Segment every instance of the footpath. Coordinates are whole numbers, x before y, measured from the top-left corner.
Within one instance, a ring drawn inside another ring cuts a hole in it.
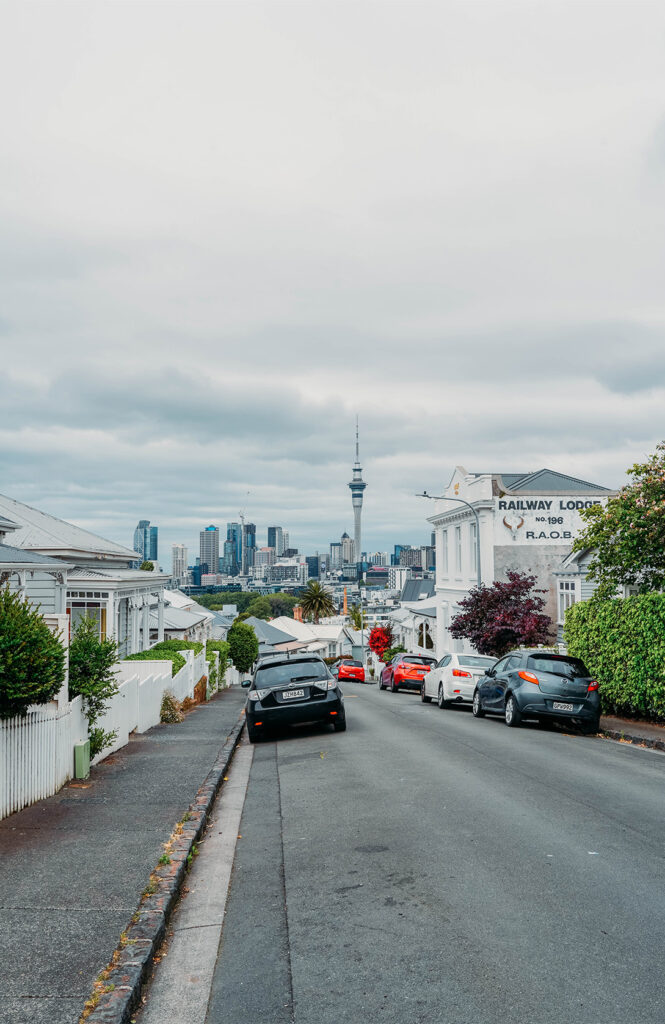
[[[108,964],[134,915],[176,823],[186,820],[183,837],[176,844],[186,857],[204,819],[236,740],[245,699],[243,692],[233,687],[193,709],[179,725],[160,725],[143,734],[131,736],[129,744],[92,769],[89,780],[69,783],[55,796],[37,803],[0,821],[0,1024],[76,1024],[96,978]],[[161,882],[174,890],[184,871],[174,849],[172,866],[164,867]],[[159,886],[156,897],[164,908],[172,897],[160,897]]]
[[[611,739],[634,744],[656,750],[665,751],[665,726],[648,722],[613,716],[601,716],[600,732]]]

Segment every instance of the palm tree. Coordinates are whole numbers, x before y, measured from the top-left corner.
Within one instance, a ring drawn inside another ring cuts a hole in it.
[[[366,616],[365,612],[361,610],[361,606],[354,604],[349,608],[349,616],[351,623],[355,629],[359,631],[366,626]]]
[[[316,581],[312,580],[302,594],[300,600],[300,604],[305,618],[313,618],[315,623],[319,623],[319,618],[334,615],[336,610],[334,603],[329,592]]]

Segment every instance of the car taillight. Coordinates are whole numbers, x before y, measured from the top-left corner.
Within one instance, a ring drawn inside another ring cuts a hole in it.
[[[526,681],[530,682],[534,684],[538,685],[539,681],[537,676],[531,672],[523,671],[519,671],[518,676]]]
[[[599,685],[597,681],[591,681],[588,686],[588,692],[596,691],[599,689]]]
[[[457,669],[453,669],[452,675],[458,677],[471,677],[471,674],[472,673]]]

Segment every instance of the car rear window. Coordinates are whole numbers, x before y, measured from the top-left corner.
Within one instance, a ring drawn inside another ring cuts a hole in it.
[[[459,666],[483,668],[489,667],[495,663],[496,659],[490,657],[474,656],[459,656]]]
[[[346,660],[341,664],[356,667],[362,667],[362,663],[360,661],[352,660]]]
[[[589,677],[590,675],[585,665],[581,660],[564,656],[540,655],[531,655],[527,661],[527,667],[561,676],[566,678]]]
[[[404,655],[401,661],[405,664],[436,664],[436,659],[423,656],[411,655]]]
[[[316,660],[310,661],[296,661],[274,665],[268,665],[258,668],[255,677],[255,687],[258,689],[292,682],[327,678],[329,674],[326,666],[323,662]]]

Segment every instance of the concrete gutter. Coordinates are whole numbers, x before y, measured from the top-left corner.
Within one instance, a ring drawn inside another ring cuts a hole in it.
[[[612,716],[601,716],[599,734],[611,739],[665,752],[665,726],[658,725],[650,722],[644,722]]]
[[[140,1001],[143,987],[150,974],[153,956],[157,953],[165,937],[166,927],[185,880],[192,856],[196,854],[195,846],[204,833],[209,817],[240,738],[245,721],[243,712],[232,730],[188,811],[177,825],[169,847],[170,863],[156,865],[142,899],[126,929],[108,967],[96,981],[91,998],[80,1019],[88,1024],[130,1024],[131,1018]]]

